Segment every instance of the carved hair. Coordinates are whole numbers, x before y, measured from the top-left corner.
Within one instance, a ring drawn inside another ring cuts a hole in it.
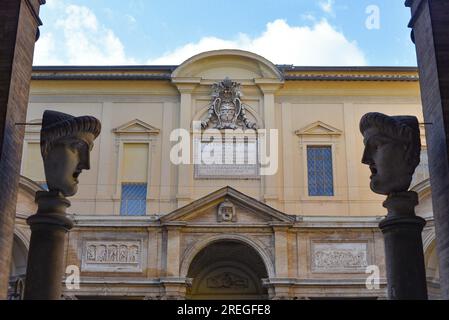
[[[363,136],[368,129],[374,128],[387,137],[393,140],[404,143],[407,147],[405,156],[406,160],[413,169],[413,170],[420,164],[421,142],[419,124],[418,119],[413,116],[388,116],[384,114],[375,112],[373,113],[369,113],[363,116],[360,123],[360,130]]]
[[[54,111],[45,111],[44,113],[41,134],[41,148],[42,156],[45,158],[57,140],[68,137],[75,136],[79,133],[90,133],[94,135],[94,139],[98,137],[101,131],[101,124],[99,120],[94,117],[89,116],[77,117],[63,113]]]

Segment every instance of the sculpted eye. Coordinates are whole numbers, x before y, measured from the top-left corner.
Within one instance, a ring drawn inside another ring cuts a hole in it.
[[[73,142],[70,146],[70,147],[72,150],[73,151],[77,151],[81,149],[82,147],[83,149],[84,143],[80,142]]]

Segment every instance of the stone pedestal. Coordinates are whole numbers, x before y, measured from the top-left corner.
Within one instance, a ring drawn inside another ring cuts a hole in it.
[[[36,196],[36,201],[39,205],[37,214],[29,218],[27,222],[30,226],[32,231],[28,261],[27,274],[24,300],[57,300],[61,299],[62,285],[62,281],[64,273],[64,249],[66,233],[73,227],[72,221],[66,217],[66,209],[70,206],[70,202],[60,194],[55,192],[38,192]]]
[[[414,209],[418,204],[418,195],[414,192],[404,192],[390,195],[384,203],[384,207],[388,209],[388,216],[380,224],[380,228],[383,232],[385,244],[385,253],[389,300],[428,300],[424,258],[422,238],[422,231],[426,223],[424,219],[416,216]]]

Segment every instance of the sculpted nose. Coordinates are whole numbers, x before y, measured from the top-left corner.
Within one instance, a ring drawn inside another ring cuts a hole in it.
[[[370,165],[372,162],[371,158],[368,152],[367,148],[365,148],[362,159],[362,163],[365,164]]]
[[[79,168],[85,170],[90,170],[90,159],[89,152],[83,152],[80,161]]]

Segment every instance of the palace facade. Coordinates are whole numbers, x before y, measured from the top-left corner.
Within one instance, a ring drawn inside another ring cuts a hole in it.
[[[67,237],[65,260],[69,270],[80,269],[80,288],[63,288],[66,299],[321,299],[325,298],[386,299],[386,288],[383,237],[377,226],[387,211],[382,206],[383,198],[372,193],[369,187],[370,169],[362,164],[363,140],[358,128],[360,118],[366,113],[375,111],[393,115],[415,115],[423,122],[417,69],[400,67],[299,67],[288,65],[275,65],[257,54],[235,50],[222,50],[202,53],[177,66],[79,67],[34,67],[27,122],[34,125],[27,126],[23,153],[22,174],[17,210],[10,295],[19,299],[31,233],[25,220],[36,211],[34,193],[46,187],[39,143],[40,123],[44,110],[51,109],[75,115],[93,115],[101,121],[103,129],[91,154],[91,170],[81,174],[79,190],[69,211],[76,225]],[[422,130],[423,151],[421,164],[416,172],[412,187],[421,197],[417,213],[428,221],[423,236],[430,298],[439,298],[439,281],[430,187],[428,175],[424,124]],[[239,159],[243,163],[204,163],[192,161],[210,154]],[[231,140],[221,137],[222,132],[236,133]],[[265,170],[263,160],[269,160],[269,170]],[[187,161],[177,164],[181,154]],[[247,136],[247,132],[254,131],[257,135]],[[374,280],[378,270],[378,285]]]

